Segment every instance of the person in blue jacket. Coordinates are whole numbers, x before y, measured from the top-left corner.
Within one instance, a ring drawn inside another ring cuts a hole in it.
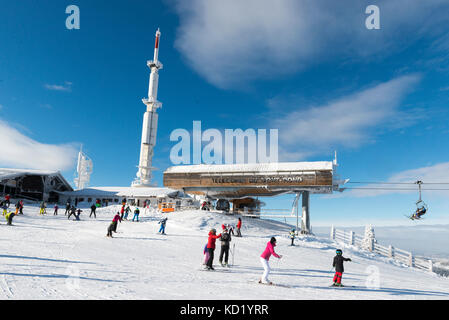
[[[140,211],[138,207],[137,207],[134,212],[134,215],[132,220],[133,222],[136,218],[138,223],[139,220],[139,217]]]
[[[164,234],[165,234],[165,229],[166,223],[168,219],[167,217],[166,217],[162,219],[157,223],[161,224],[161,226],[159,230],[159,233]]]

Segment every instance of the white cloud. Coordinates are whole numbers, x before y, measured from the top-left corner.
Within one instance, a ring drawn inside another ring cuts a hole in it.
[[[71,92],[72,88],[72,83],[70,82],[65,82],[64,85],[48,84],[44,84],[44,88],[45,88],[48,90],[56,91],[60,91]]]
[[[384,130],[389,127],[397,129],[409,126],[418,119],[413,116],[403,117],[404,113],[399,110],[400,102],[406,94],[420,79],[420,75],[410,75],[400,77],[328,103],[327,104],[300,109],[296,107],[294,111],[271,121],[270,127],[279,129],[280,160],[299,160],[305,157],[324,152],[330,153],[341,146],[346,147],[357,147],[364,143],[369,142],[380,130]],[[269,103],[274,104],[273,100]]]
[[[415,1],[411,6],[408,0],[376,0],[381,12],[381,30],[366,30],[365,23],[367,2],[358,0],[339,1],[295,0],[193,0],[189,1],[173,0],[180,19],[180,23],[175,44],[192,68],[211,83],[222,88],[235,87],[255,79],[276,77],[281,74],[295,72],[313,64],[335,57],[363,59],[373,56],[377,58],[390,55],[424,37],[443,38],[447,32],[444,28],[447,24],[449,17],[446,13],[449,8],[448,0],[437,0]]]
[[[0,120],[1,151],[0,154],[0,166],[4,167],[34,169],[55,170],[66,170],[72,168],[76,159],[77,153],[77,149],[74,145],[68,144],[58,145],[44,144],[36,141],[24,135],[4,121]]]
[[[430,189],[449,189],[449,184],[437,184],[440,183],[449,183],[449,162],[445,162],[430,166],[403,171],[393,175],[384,182],[391,183],[413,183],[419,180],[423,181],[422,190],[424,191]],[[359,197],[368,197],[377,196],[385,194],[403,194],[418,193],[418,187],[415,185],[403,184],[375,184],[358,185],[346,185],[346,187],[363,188],[367,189],[349,189],[342,194],[342,196]],[[449,190],[429,190],[429,192],[447,197]],[[411,190],[390,190],[392,189],[413,189]],[[380,190],[382,189],[389,189],[387,190]]]

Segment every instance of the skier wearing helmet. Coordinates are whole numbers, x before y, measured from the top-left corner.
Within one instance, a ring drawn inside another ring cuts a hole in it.
[[[345,258],[342,256],[342,252],[341,248],[336,250],[336,255],[333,260],[333,268],[334,266],[336,271],[333,280],[333,285],[331,286],[337,286],[342,287],[341,281],[344,270],[344,266],[343,265],[344,261],[353,261],[349,258]]]

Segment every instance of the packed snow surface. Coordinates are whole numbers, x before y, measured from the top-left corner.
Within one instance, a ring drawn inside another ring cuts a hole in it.
[[[89,218],[89,210],[85,208],[80,221],[68,220],[61,208],[58,216],[53,216],[53,210],[49,208],[45,216],[38,216],[38,206],[25,206],[24,216],[16,216],[12,226],[1,224],[0,299],[159,299],[166,300],[189,299],[197,300],[206,299],[266,299],[270,300],[299,299],[449,299],[449,279],[430,273],[409,268],[382,257],[362,251],[354,247],[344,247],[324,238],[302,237],[296,240],[296,246],[291,246],[288,237],[289,227],[280,222],[247,218],[243,218],[242,238],[232,237],[231,250],[235,244],[234,256],[230,256],[231,268],[227,269],[218,266],[219,244],[218,240],[214,263],[217,271],[203,271],[203,252],[209,230],[215,227],[219,233],[223,223],[237,224],[237,217],[214,212],[186,211],[164,214],[168,219],[166,229],[167,235],[158,235],[160,213],[141,210],[140,222],[125,221],[120,224],[114,238],[106,238],[107,227],[120,206],[111,206],[97,210],[97,219]],[[272,235],[279,239],[275,250],[284,257],[280,260],[272,257],[270,263],[272,270],[270,281],[291,287],[269,286],[256,284],[263,271],[259,257]],[[333,278],[332,262],[337,246],[343,248],[343,256],[352,258],[353,262],[346,262],[343,282],[348,288],[329,288]],[[374,276],[378,270],[380,280],[378,289]]]

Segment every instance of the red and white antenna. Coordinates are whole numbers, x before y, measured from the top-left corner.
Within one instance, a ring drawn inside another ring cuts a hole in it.
[[[154,148],[156,144],[156,140],[158,121],[157,109],[163,106],[157,99],[159,71],[164,66],[158,61],[160,38],[161,33],[158,27],[155,37],[154,59],[147,62],[147,65],[151,70],[148,93],[148,97],[141,100],[147,107],[143,120],[142,137],[139,166],[138,167],[137,178],[132,182],[132,186],[151,186],[152,171],[155,169],[152,166],[152,159],[154,152]]]

